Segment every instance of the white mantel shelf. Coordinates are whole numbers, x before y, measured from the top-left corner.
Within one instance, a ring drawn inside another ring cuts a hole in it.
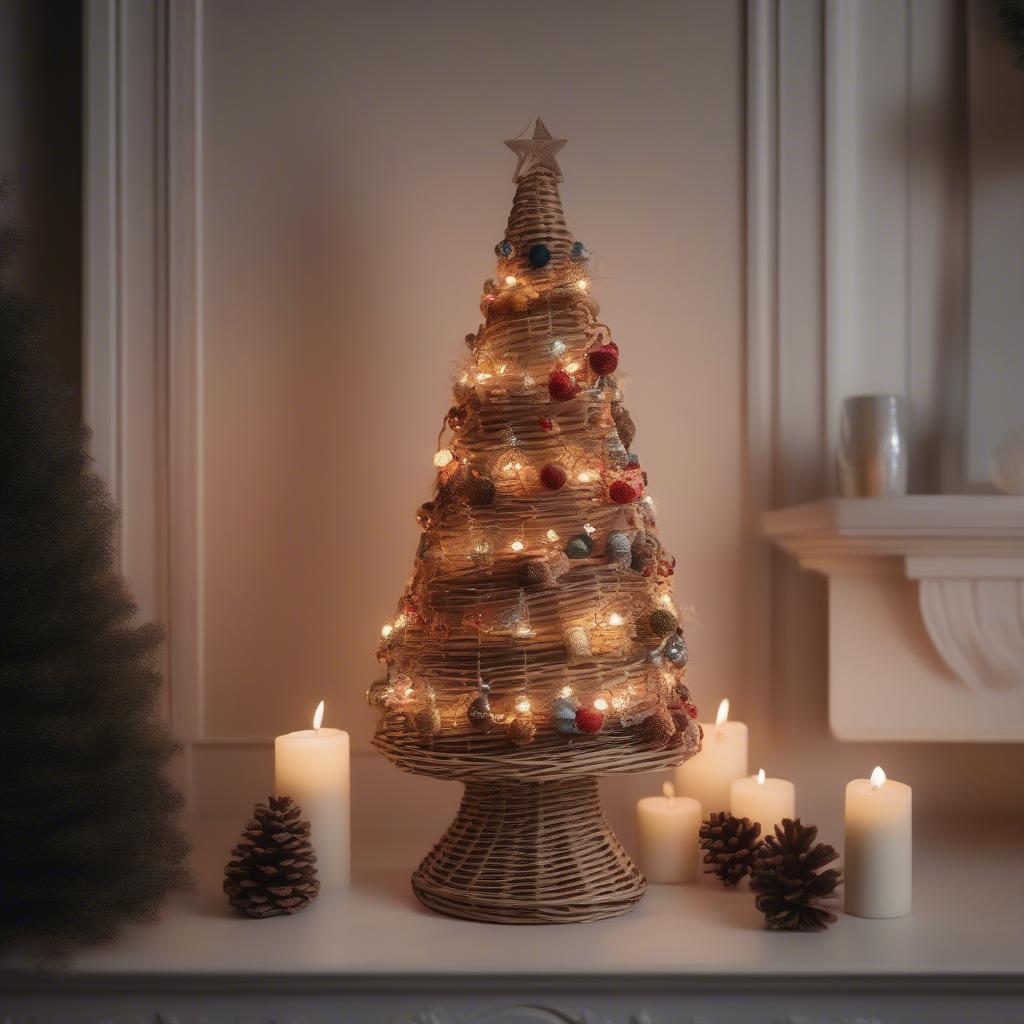
[[[250,1020],[321,1020],[317,1012],[350,1008],[351,1016],[322,1017],[326,1020],[425,1022],[492,1021],[667,1023],[694,1019],[772,1022],[802,1015],[817,1022],[820,1007],[843,1007],[846,1014],[892,1023],[909,1019],[877,1008],[907,1000],[940,999],[945,1010],[929,1020],[981,1021],[964,1007],[1024,1007],[1024,884],[1019,871],[1022,833],[987,835],[973,848],[959,839],[980,833],[963,825],[935,830],[939,840],[918,836],[915,863],[915,911],[905,919],[874,921],[844,916],[824,934],[768,933],[747,888],[727,892],[707,878],[689,886],[653,886],[638,908],[623,918],[587,925],[504,927],[445,919],[418,906],[407,883],[412,863],[358,870],[350,893],[320,900],[297,916],[251,922],[232,913],[219,889],[228,831],[208,832],[199,855],[200,893],[173,905],[159,924],[132,927],[117,943],[81,953],[72,969],[59,975],[40,973],[27,961],[0,960],[0,1018],[16,1020],[164,1020]],[[528,999],[556,1016],[476,1016],[481,1007],[520,1006]],[[435,1018],[415,1016],[428,1006]]]
[[[764,515],[763,530],[774,543],[797,558],[801,566],[824,574],[829,580],[830,721],[837,738],[851,740],[1024,742],[1024,496],[962,495],[863,499],[829,499],[772,511]]]

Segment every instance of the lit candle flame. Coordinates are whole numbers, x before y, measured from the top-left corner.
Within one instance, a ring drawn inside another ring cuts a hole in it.
[[[675,796],[675,788],[672,782],[667,781],[663,783],[662,789],[663,795],[671,801]]]
[[[321,727],[324,715],[325,705],[325,701],[321,700],[316,709],[313,718],[313,729],[319,731]]]
[[[728,698],[724,698],[720,703],[716,717],[715,728],[716,734],[721,734],[724,729],[724,725],[728,719],[730,704]]]
[[[758,770],[757,777],[757,781],[759,785],[764,785],[766,780],[766,774],[764,768]]]
[[[872,772],[870,778],[870,786],[872,790],[878,790],[886,783],[887,779],[885,772],[880,766],[876,766]]]

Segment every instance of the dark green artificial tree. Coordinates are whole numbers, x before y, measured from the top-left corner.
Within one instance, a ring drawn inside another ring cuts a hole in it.
[[[112,938],[125,921],[154,917],[169,890],[187,886],[187,841],[178,823],[181,798],[164,773],[176,745],[160,717],[157,654],[163,635],[157,624],[136,625],[137,610],[114,562],[116,512],[103,484],[91,469],[86,426],[68,421],[60,410],[60,389],[38,343],[43,321],[37,310],[6,287],[3,272],[13,247],[9,229],[0,241],[0,795],[0,946],[24,945],[60,956],[76,944]]]

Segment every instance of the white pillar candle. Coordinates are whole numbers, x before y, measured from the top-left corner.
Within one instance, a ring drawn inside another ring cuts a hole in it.
[[[848,914],[870,918],[892,918],[908,915],[911,909],[912,867],[912,788],[904,784],[887,779],[881,767],[876,767],[870,779],[854,779],[846,787],[845,818],[845,909]]]
[[[692,798],[675,796],[673,784],[665,782],[662,796],[643,797],[637,804],[638,857],[639,866],[649,881],[655,883],[678,883],[696,879],[698,859],[698,836],[702,813],[701,805]]]
[[[762,768],[757,775],[735,780],[731,785],[730,808],[733,817],[746,818],[761,824],[762,835],[772,834],[776,824],[780,824],[784,818],[795,819],[795,786],[791,781],[766,777]]]
[[[727,699],[721,702],[715,723],[700,723],[704,734],[701,752],[675,769],[675,782],[677,793],[696,799],[702,805],[704,818],[711,814],[729,810],[730,790],[732,781],[748,774],[748,729],[746,723],[728,720],[729,703]]]
[[[289,796],[301,809],[303,819],[310,822],[310,837],[317,859],[317,870],[322,893],[339,890],[350,883],[350,780],[349,735],[343,730],[320,727],[323,711],[322,701],[314,718],[314,728],[286,734],[275,738],[275,788],[277,796]]]

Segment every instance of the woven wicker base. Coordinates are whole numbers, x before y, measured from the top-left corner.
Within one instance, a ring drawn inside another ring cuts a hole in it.
[[[613,833],[601,809],[596,778],[586,777],[567,781],[468,783],[456,820],[412,876],[412,886],[419,900],[433,910],[459,918],[503,924],[569,923],[591,921],[626,913],[641,899],[647,883]]]

